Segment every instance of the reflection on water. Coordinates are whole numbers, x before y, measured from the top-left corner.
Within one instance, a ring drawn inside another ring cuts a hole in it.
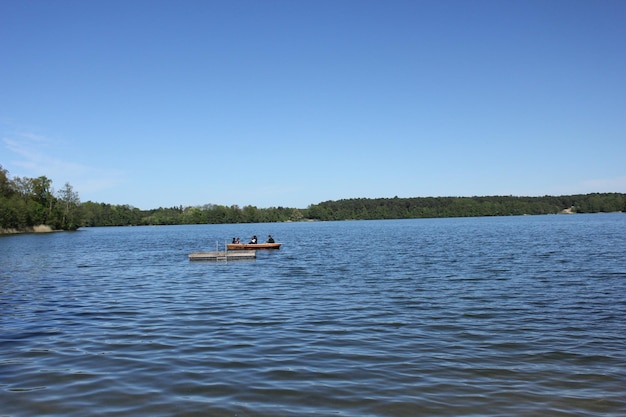
[[[307,415],[374,416],[436,415],[440,416],[565,415],[620,416],[626,408],[623,385],[626,378],[626,233],[625,214],[493,218],[115,228],[91,228],[72,233],[0,237],[0,416],[144,415],[149,416],[278,416]],[[272,233],[284,246],[278,251],[259,252],[255,261],[222,263],[188,262],[187,253],[212,249],[233,236],[266,235]]]

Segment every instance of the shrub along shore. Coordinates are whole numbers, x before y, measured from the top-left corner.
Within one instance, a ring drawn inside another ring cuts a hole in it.
[[[49,226],[44,225],[36,225],[38,226],[28,227],[19,230],[17,229],[0,229],[0,234],[7,234],[30,233],[48,233],[56,231]]]

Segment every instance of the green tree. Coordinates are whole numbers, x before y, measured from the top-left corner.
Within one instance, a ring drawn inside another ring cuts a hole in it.
[[[80,206],[80,199],[78,193],[74,191],[72,186],[67,181],[63,188],[58,193],[58,197],[60,204],[62,217],[61,224],[61,228],[65,230],[76,230],[81,223],[79,208]]]
[[[7,171],[0,164],[0,197],[11,198],[15,193],[15,187],[13,183],[10,179]]]

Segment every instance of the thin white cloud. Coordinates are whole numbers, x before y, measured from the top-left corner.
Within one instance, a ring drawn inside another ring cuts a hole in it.
[[[61,174],[68,173],[80,174],[85,172],[86,167],[80,164],[65,161],[55,157],[52,153],[53,146],[50,140],[44,137],[26,134],[21,134],[12,138],[2,138],[7,149],[15,154],[19,159],[12,160],[13,165],[24,168],[30,175],[37,176],[41,175],[52,176],[57,173]]]
[[[64,144],[48,137],[28,132],[21,132],[2,138],[3,145],[12,155],[9,160],[11,166],[21,168],[21,172],[17,173],[10,169],[10,174],[14,176],[36,177],[45,176],[51,179],[55,188],[60,188],[65,182],[69,182],[78,193],[91,193],[112,188],[119,184],[123,181],[123,173],[114,171],[109,171],[64,159],[58,156],[58,152],[63,152]]]

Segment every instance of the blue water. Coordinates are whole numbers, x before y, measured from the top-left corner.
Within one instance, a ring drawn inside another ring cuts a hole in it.
[[[625,416],[626,408],[626,214],[616,214],[264,224],[104,228],[87,228],[73,233],[0,236],[0,416],[448,416]],[[221,247],[233,237],[266,236],[271,233],[283,245],[280,250],[258,252],[256,260],[221,263],[188,261],[188,253]]]

